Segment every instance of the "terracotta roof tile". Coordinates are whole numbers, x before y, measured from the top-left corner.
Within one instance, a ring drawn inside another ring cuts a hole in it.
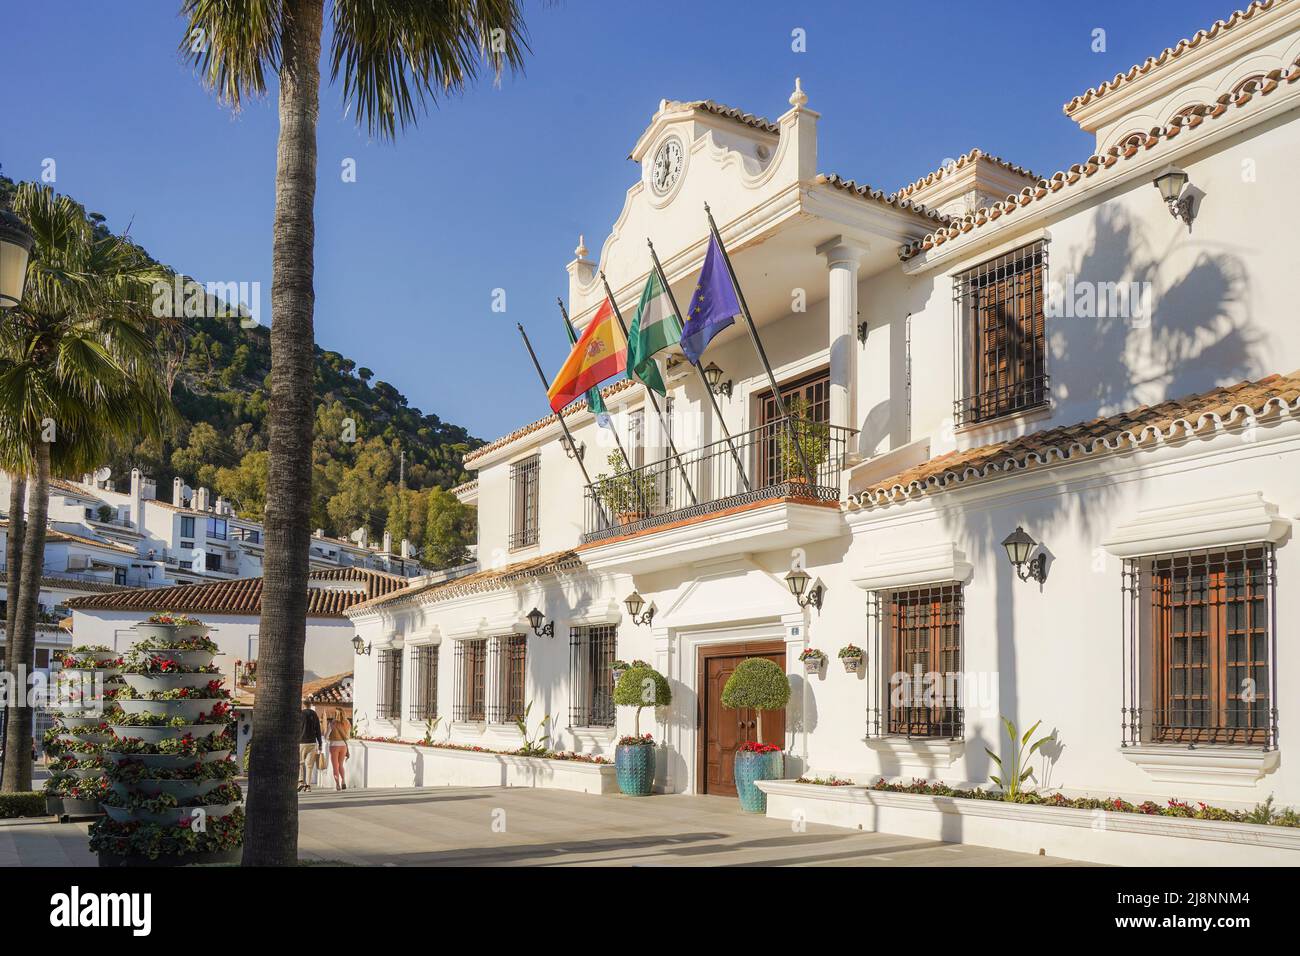
[[[65,606],[77,610],[181,611],[260,615],[263,579],[259,577],[199,584],[127,590],[105,595],[71,599]],[[404,588],[408,579],[386,572],[356,568],[341,568],[310,572],[311,581],[356,581],[364,583],[364,589],[336,589],[313,587],[308,592],[308,615],[316,617],[339,617],[349,608],[364,601]]]
[[[353,672],[351,671],[303,683],[302,695],[310,704],[351,704],[353,700]]]
[[[742,124],[774,134],[779,133],[779,125],[765,118],[709,100],[679,101],[670,100],[665,102],[665,109],[671,110],[686,109],[698,109],[736,121]]]
[[[914,203],[896,193],[892,195],[864,184],[860,185],[853,180],[845,178],[833,173],[818,173],[815,182],[832,186],[845,191],[851,192],[864,199],[893,207],[902,211],[912,213],[924,219],[945,223],[949,221],[949,217],[918,203]]]
[[[895,192],[892,196],[905,198],[922,189],[936,183],[956,171],[982,160],[1020,176],[1024,176],[1035,180],[1042,178],[1028,169],[983,151],[976,147],[961,156]]]
[[[557,572],[580,569],[585,567],[575,551],[570,550],[551,553],[513,563],[497,569],[487,569],[448,581],[416,584],[405,589],[367,600],[348,609],[350,617],[353,613],[415,600],[422,604],[506,588],[518,582]]]
[[[1208,121],[1221,117],[1231,108],[1245,107],[1257,96],[1267,96],[1284,83],[1290,84],[1300,81],[1300,56],[1286,70],[1274,69],[1259,79],[1246,82],[1234,93],[1223,93],[1213,103],[1191,105],[1164,126],[1133,136],[1123,144],[1109,147],[1103,154],[1095,154],[1085,160],[1006,197],[1003,201],[984,207],[962,217],[949,220],[947,225],[899,248],[899,258],[905,261],[987,225],[998,223],[1022,208],[1068,188],[1098,185],[1097,176],[1104,180],[1106,174],[1127,160],[1158,147],[1184,133],[1197,130]]]
[[[1206,43],[1222,35],[1235,27],[1287,2],[1289,0],[1255,0],[1246,9],[1234,11],[1227,20],[1218,20],[1209,28],[1198,31],[1193,37],[1183,39],[1173,46],[1165,49],[1159,54],[1131,67],[1127,72],[1116,74],[1111,80],[1103,82],[1075,97],[1063,105],[1064,112],[1069,115],[1085,105],[1125,85],[1136,81]]]
[[[966,450],[949,452],[880,481],[847,499],[850,508],[871,508],[942,491],[958,484],[977,481],[1048,464],[1172,441],[1206,430],[1232,426],[1269,415],[1274,410],[1289,413],[1300,411],[1300,370],[1286,375],[1273,375],[1254,381],[1247,381],[1073,425],[1061,426]]]
[[[552,414],[513,431],[466,454],[463,460],[467,466],[481,457],[508,445],[557,421],[557,416]],[[601,389],[602,397],[610,397],[631,387],[635,382],[626,378]],[[586,399],[582,398],[572,403],[563,410],[564,417],[568,419],[587,409]]]

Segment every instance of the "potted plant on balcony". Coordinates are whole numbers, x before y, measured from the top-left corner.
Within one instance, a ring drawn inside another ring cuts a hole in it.
[[[600,473],[596,476],[597,496],[608,512],[621,525],[626,525],[652,514],[657,504],[657,486],[653,476],[642,470],[630,471],[621,453],[616,452],[609,455],[607,460],[612,469],[612,473]]]
[[[755,784],[756,780],[780,779],[785,771],[781,745],[762,743],[762,715],[764,711],[783,709],[788,702],[791,691],[788,677],[779,665],[765,658],[749,658],[742,661],[728,678],[721,696],[722,706],[731,709],[749,708],[757,711],[755,740],[746,742],[736,751],[734,763],[734,778],[742,811],[762,813],[766,811],[766,796]]]
[[[809,647],[804,649],[799,656],[799,660],[804,663],[806,673],[815,673],[820,672],[827,659],[825,653],[818,649]]]
[[[643,661],[635,661],[620,676],[615,686],[613,699],[616,705],[635,707],[634,735],[620,738],[615,753],[616,778],[621,792],[629,796],[645,796],[651,794],[656,768],[656,742],[651,734],[641,735],[639,725],[641,711],[647,707],[669,706],[673,697],[666,678]]]
[[[858,673],[865,656],[862,649],[852,644],[849,644],[839,650],[838,655],[847,673]]]
[[[796,396],[787,401],[788,427],[780,427],[775,436],[777,442],[782,471],[786,481],[799,484],[808,484],[809,476],[804,467],[804,461],[814,474],[827,455],[830,441],[828,424],[811,420],[811,410],[808,402],[801,396]]]

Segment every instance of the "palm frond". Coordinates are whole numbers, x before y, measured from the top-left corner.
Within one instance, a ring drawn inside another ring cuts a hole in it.
[[[220,100],[238,110],[246,99],[264,95],[267,89],[267,72],[278,72],[281,60],[280,41],[283,11],[280,0],[182,0],[181,13],[188,23],[179,47],[182,59],[195,65],[204,83],[216,92]]]

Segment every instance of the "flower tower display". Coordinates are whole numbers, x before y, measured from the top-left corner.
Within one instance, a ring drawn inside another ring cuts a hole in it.
[[[55,760],[49,766],[50,776],[45,785],[47,809],[62,820],[102,815],[101,801],[108,791],[102,745],[113,738],[109,721],[116,711],[115,696],[122,685],[120,676],[123,660],[107,646],[78,646],[63,655],[53,691],[55,725],[45,736],[45,752]]]
[[[758,780],[780,779],[784,771],[784,758],[782,745],[763,743],[762,712],[784,709],[789,701],[791,690],[788,677],[779,665],[766,658],[747,658],[738,665],[726,682],[721,697],[722,706],[729,709],[756,711],[756,740],[746,741],[734,754],[734,779],[742,811],[762,813],[766,812],[766,795],[755,785]]]
[[[100,865],[176,865],[238,861],[244,824],[242,791],[234,781],[232,710],[219,670],[212,662],[217,649],[202,621],[175,614],[159,614],[136,626],[139,639],[122,663],[123,686],[116,696],[116,709],[108,721],[113,737],[102,746],[109,789],[102,801],[107,817],[91,825],[90,848],[99,855]]]

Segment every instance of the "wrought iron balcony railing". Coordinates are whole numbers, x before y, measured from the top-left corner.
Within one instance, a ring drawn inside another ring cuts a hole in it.
[[[600,477],[585,489],[584,543],[621,536],[763,500],[786,497],[825,501],[839,500],[845,454],[855,430],[802,419],[778,419],[740,434],[633,469]]]

